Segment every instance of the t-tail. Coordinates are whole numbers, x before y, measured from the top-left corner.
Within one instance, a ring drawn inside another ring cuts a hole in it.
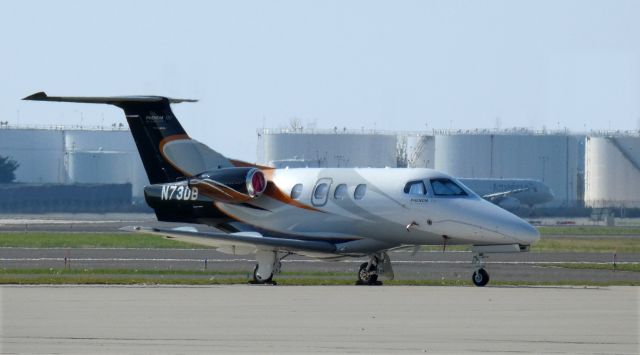
[[[107,104],[119,107],[124,110],[127,120],[148,177],[151,184],[157,184],[173,182],[193,176],[207,170],[224,168],[233,166],[231,161],[203,144],[191,139],[187,134],[172,111],[170,103],[194,102],[198,100],[184,99],[175,99],[158,96],[129,96],[107,97],[67,97],[49,96],[42,91],[24,98],[24,100],[67,102]]]

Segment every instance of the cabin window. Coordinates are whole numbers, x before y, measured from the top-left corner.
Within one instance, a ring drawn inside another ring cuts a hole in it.
[[[343,200],[347,197],[348,193],[348,190],[346,184],[339,184],[336,188],[334,192],[334,199],[339,200]]]
[[[366,184],[360,184],[356,186],[354,193],[354,199],[358,200],[362,199],[365,195],[367,187],[366,188]]]
[[[423,181],[419,180],[421,181],[413,181],[409,182],[405,185],[404,192],[408,194],[417,195],[425,195],[426,193],[426,189]]]
[[[326,183],[322,183],[318,185],[317,185],[315,190],[314,193],[314,199],[323,199],[327,194],[328,190],[328,186]]]
[[[431,179],[431,184],[434,195],[439,196],[465,196],[468,194],[463,189],[451,180],[444,178],[438,179]]]
[[[296,200],[300,198],[302,192],[303,186],[302,184],[297,184],[295,185],[294,185],[291,191],[291,198]]]
[[[330,186],[333,181],[329,178],[321,178],[316,184],[313,190],[311,201],[313,205],[318,206],[322,206],[326,204],[328,197]]]

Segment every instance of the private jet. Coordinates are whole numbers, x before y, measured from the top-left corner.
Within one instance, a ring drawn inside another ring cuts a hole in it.
[[[307,168],[275,169],[228,158],[188,136],[171,109],[171,104],[196,101],[155,96],[85,97],[60,97],[41,92],[28,96],[25,100],[107,104],[123,109],[150,182],[144,189],[145,201],[154,211],[159,221],[202,224],[215,227],[217,231],[203,231],[193,227],[168,228],[130,227],[130,231],[155,234],[192,243],[215,247],[221,252],[236,255],[255,254],[256,264],[253,273],[253,283],[274,283],[273,277],[280,272],[282,259],[294,254],[329,260],[351,257],[367,259],[359,266],[356,284],[371,285],[381,284],[378,278],[393,279],[394,273],[388,252],[402,248],[418,248],[424,245],[471,245],[473,273],[472,280],[476,286],[485,286],[490,279],[484,263],[488,253],[525,253],[539,238],[538,231],[522,219],[483,199],[455,178],[432,169],[384,168]]]

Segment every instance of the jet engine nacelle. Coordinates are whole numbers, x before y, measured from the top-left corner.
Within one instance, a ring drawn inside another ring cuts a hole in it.
[[[147,204],[155,210],[159,220],[194,223],[198,223],[195,218],[200,217],[214,218],[221,217],[212,202],[241,203],[260,197],[267,187],[267,181],[262,171],[256,168],[238,167],[240,168],[223,168],[202,173],[190,178],[170,183],[157,184],[146,186],[144,191]]]
[[[521,205],[519,200],[513,197],[506,197],[501,199],[498,203],[498,205],[504,209],[511,211],[513,211],[517,210],[520,206]]]
[[[257,168],[249,167],[237,167],[235,168],[222,168],[201,173],[194,177],[187,180],[189,188],[194,189],[198,189],[198,193],[202,194],[216,201],[231,203],[241,203],[261,196],[267,186],[267,181],[263,172]]]

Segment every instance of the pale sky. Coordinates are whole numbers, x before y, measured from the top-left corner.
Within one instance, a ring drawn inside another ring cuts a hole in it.
[[[342,127],[393,130],[430,130],[434,128],[470,128],[519,127],[574,130],[608,129],[633,130],[640,128],[640,1],[228,1],[4,1],[0,5],[0,120],[23,124],[108,125],[125,121],[120,109],[100,105],[24,102],[20,98],[44,89],[49,95],[157,95],[200,99],[200,103],[176,105],[174,111],[190,135],[228,156],[255,162],[258,127],[285,127],[293,116],[322,128]]]

